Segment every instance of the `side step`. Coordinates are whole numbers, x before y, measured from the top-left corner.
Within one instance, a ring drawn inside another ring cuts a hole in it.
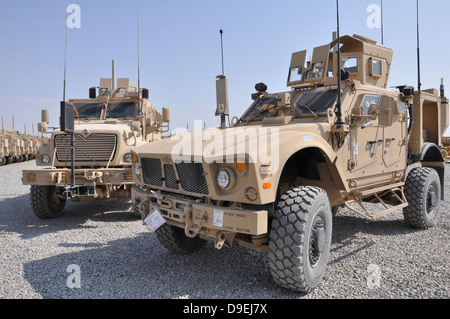
[[[408,206],[408,203],[404,194],[403,189],[403,183],[399,183],[394,185],[390,185],[371,190],[353,194],[349,197],[351,199],[345,202],[344,206],[355,213],[371,220],[375,220],[391,213],[404,208]],[[370,195],[375,197],[368,203],[382,204],[386,210],[376,213],[372,213],[365,207],[365,203],[362,199]],[[394,206],[388,204],[381,198],[389,195],[396,200],[398,204]],[[361,207],[362,211],[357,210],[349,206],[350,203],[357,203]]]

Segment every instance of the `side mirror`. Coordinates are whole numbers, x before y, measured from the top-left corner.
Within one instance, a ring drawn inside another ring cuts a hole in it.
[[[49,124],[50,120],[49,122],[49,113],[48,109],[42,109],[41,114],[41,122],[43,122],[47,124]]]
[[[144,88],[142,90],[142,98],[144,99],[148,99],[149,97],[149,90]]]
[[[132,121],[131,127],[133,131],[140,131],[141,124],[139,123],[141,122],[135,121],[133,123]]]
[[[170,123],[170,108],[164,108],[162,109],[163,117],[163,123]]]
[[[96,93],[96,89],[97,88],[93,87],[89,89],[89,98],[91,99],[95,99],[97,97]]]

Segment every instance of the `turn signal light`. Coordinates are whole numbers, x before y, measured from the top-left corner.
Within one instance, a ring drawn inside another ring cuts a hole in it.
[[[271,183],[269,182],[265,183],[263,185],[264,190],[265,189],[270,189],[271,187]]]

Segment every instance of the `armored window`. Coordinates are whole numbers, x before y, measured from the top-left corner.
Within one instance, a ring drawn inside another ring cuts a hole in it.
[[[358,73],[358,58],[354,57],[350,58],[343,58],[342,61],[342,68],[346,71],[347,71],[351,74]]]
[[[373,59],[371,57],[370,61],[371,67],[371,74],[369,75],[379,77],[382,75],[382,62],[381,60]]]
[[[74,116],[84,119],[98,119],[100,118],[103,105],[102,103],[74,103],[78,116],[76,115]]]
[[[337,99],[337,90],[322,90],[324,91],[307,92],[303,93],[298,99],[295,103],[297,110],[301,116],[308,116],[312,114],[313,111],[316,115],[326,114],[327,110],[334,107]]]
[[[362,114],[360,115],[368,115],[369,113],[369,107],[370,109],[371,105],[375,105],[377,106],[379,105],[380,97],[377,95],[364,95],[363,102],[362,100],[361,106],[361,110]]]
[[[297,67],[293,67],[295,68],[290,68],[288,83],[302,81],[303,79],[302,73],[302,69]]]
[[[139,103],[135,102],[120,102],[116,103],[109,103],[107,109],[106,118],[112,119],[110,118],[136,118],[139,114]]]
[[[281,103],[281,99],[273,97],[268,97],[266,98],[262,98],[258,99],[246,113],[242,118],[244,120],[261,119],[266,116],[270,115],[272,113],[277,109],[279,101]]]
[[[321,79],[323,74],[324,69],[323,64],[322,62],[316,62],[318,63],[314,63],[312,69],[307,72],[307,78],[308,80],[313,79]]]

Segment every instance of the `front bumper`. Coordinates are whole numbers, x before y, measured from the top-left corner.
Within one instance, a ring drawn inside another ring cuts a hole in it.
[[[194,199],[182,196],[153,191],[148,192],[136,187],[132,187],[131,192],[131,201],[137,207],[144,218],[156,209],[157,209],[164,218],[167,223],[185,229],[187,236],[192,235],[195,231],[208,237],[215,237],[218,232],[253,235],[257,236],[266,234],[268,231],[268,211],[264,210],[257,211],[211,205],[206,204]]]
[[[76,185],[84,186],[117,185],[129,184],[130,185],[134,184],[131,167],[129,168],[99,169],[74,169],[75,177],[75,181]],[[67,168],[63,169],[48,169],[24,170],[22,176],[22,181],[23,185],[40,185],[65,186],[70,185],[71,179],[71,170]]]

